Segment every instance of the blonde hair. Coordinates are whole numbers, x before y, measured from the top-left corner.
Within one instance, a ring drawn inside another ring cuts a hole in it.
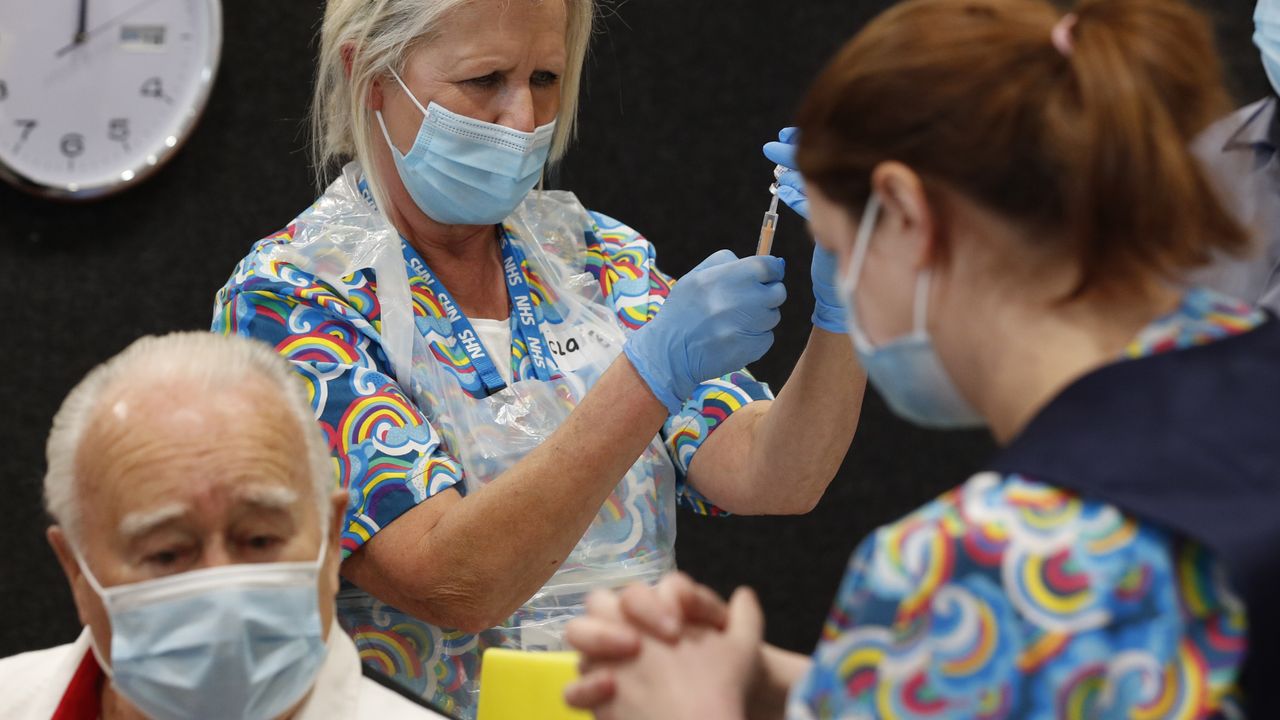
[[[320,49],[311,116],[311,156],[318,186],[323,189],[331,172],[346,160],[357,160],[365,170],[373,196],[382,206],[384,198],[372,168],[375,117],[367,101],[374,81],[389,76],[391,70],[402,72],[408,51],[419,42],[429,42],[446,14],[469,0],[327,0],[320,38]],[[561,106],[551,152],[551,163],[562,159],[575,132],[579,90],[595,13],[595,0],[565,0],[567,12],[566,44],[568,63],[561,77]],[[344,48],[352,48],[350,74],[345,68]]]
[[[237,387],[254,377],[264,380],[279,391],[278,396],[257,398],[264,405],[282,404],[298,424],[306,443],[305,456],[296,459],[307,464],[313,484],[315,505],[322,528],[328,523],[329,499],[339,484],[326,441],[316,421],[303,381],[268,344],[235,336],[222,336],[204,332],[180,332],[161,337],[151,336],[137,340],[119,354],[93,369],[67,396],[55,416],[46,445],[47,468],[43,483],[46,509],[75,545],[79,539],[81,509],[75,481],[77,451],[107,391],[127,382],[152,383],[175,381],[196,390],[217,393]]]

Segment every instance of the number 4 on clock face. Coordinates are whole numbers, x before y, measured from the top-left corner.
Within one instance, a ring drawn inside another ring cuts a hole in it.
[[[151,77],[144,82],[141,89],[141,95],[144,97],[153,98],[161,100],[168,104],[172,104],[173,100],[165,94],[162,77]]]
[[[221,0],[0,0],[0,105],[0,179],[39,195],[76,200],[101,197],[134,184],[162,166],[191,133],[205,106],[221,57]]]

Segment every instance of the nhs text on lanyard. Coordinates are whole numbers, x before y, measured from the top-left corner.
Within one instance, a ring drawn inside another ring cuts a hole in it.
[[[537,380],[548,381],[556,376],[556,364],[547,354],[547,344],[536,317],[531,291],[522,270],[523,254],[504,231],[502,241],[503,267],[512,310],[516,317],[516,331],[524,342]],[[506,386],[471,322],[459,311],[450,293],[407,243],[402,243],[406,261],[422,279],[439,302],[453,327],[454,335],[462,344],[486,390],[490,395]]]
[[[536,317],[530,288],[522,270],[524,255],[503,228],[502,233],[503,266],[512,310],[517,316],[517,330],[526,347],[536,378],[543,381],[552,380],[556,375],[556,364],[547,355],[547,344]],[[462,344],[488,394],[493,394],[506,386],[497,368],[485,349],[472,323],[461,313],[451,295],[410,245],[401,238],[404,259],[422,279],[439,302],[452,326],[454,335]],[[366,183],[362,178],[359,189],[366,200],[377,208]]]

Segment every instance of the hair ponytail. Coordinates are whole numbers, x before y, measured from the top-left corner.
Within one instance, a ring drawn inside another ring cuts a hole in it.
[[[1079,150],[1062,154],[1069,176],[1080,180],[1065,187],[1068,224],[1082,265],[1081,289],[1116,272],[1148,267],[1167,277],[1209,262],[1214,248],[1232,252],[1244,250],[1248,238],[1217,200],[1211,185],[1189,148],[1192,139],[1228,106],[1222,85],[1210,28],[1192,9],[1176,0],[1084,0],[1077,9],[1071,63],[1076,91],[1064,93],[1063,101],[1047,114],[1047,139],[1055,148]]]

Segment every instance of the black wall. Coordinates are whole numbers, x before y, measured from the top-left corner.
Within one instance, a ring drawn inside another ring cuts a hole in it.
[[[53,414],[67,391],[85,372],[143,334],[209,327],[213,295],[253,241],[284,225],[311,201],[314,193],[302,147],[321,3],[224,0],[226,41],[221,71],[204,122],[178,158],[151,181],[121,197],[82,207],[47,203],[0,186],[0,305],[11,333],[0,352],[0,505],[9,541],[0,558],[0,656],[72,640],[79,627],[63,577],[42,536],[47,523],[40,500],[44,440]],[[559,185],[577,191],[586,205],[627,221],[657,243],[664,270],[679,276],[718,247],[752,252],[772,168],[758,150],[790,118],[809,80],[828,56],[888,1],[637,0],[611,6],[593,47],[584,93],[580,139],[560,171]],[[797,650],[810,650],[846,562],[858,539],[967,477],[991,451],[985,435],[920,432],[890,417],[877,397],[869,398],[854,448],[819,509],[807,518],[709,520],[681,515],[679,551],[682,567],[725,592],[744,582],[759,589],[769,615],[769,640]],[[788,259],[789,302],[776,346],[753,370],[777,388],[785,381],[809,331],[808,242],[796,215],[784,215],[776,252]],[[1252,1],[1217,0],[1213,5],[1233,85],[1240,101],[1260,96],[1268,89],[1250,40]]]

